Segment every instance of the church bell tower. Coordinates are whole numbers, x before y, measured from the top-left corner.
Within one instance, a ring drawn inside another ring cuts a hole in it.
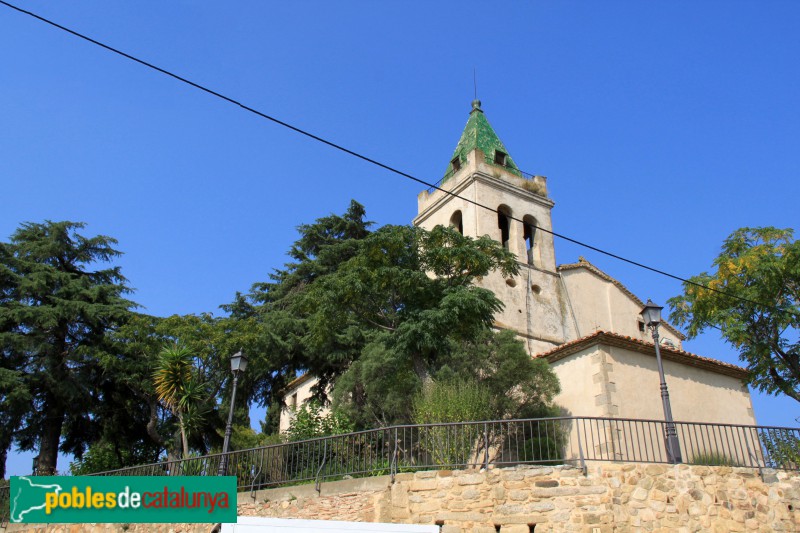
[[[493,272],[479,281],[478,285],[493,291],[506,307],[495,316],[495,327],[514,330],[525,342],[531,354],[543,352],[565,342],[568,325],[564,323],[565,312],[559,275],[556,269],[553,236],[545,230],[552,230],[551,210],[555,203],[548,198],[545,176],[524,176],[487,120],[479,100],[474,100],[466,126],[438,186],[449,194],[432,188],[418,195],[418,213],[413,224],[430,230],[437,225],[451,225],[467,237],[488,235],[515,255],[520,267],[519,275],[505,279],[500,272]]]

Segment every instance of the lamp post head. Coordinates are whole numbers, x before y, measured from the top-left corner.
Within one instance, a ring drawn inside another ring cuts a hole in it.
[[[239,351],[231,357],[231,368],[232,372],[236,373],[240,372],[244,372],[247,366],[248,358]]]
[[[661,312],[663,307],[656,305],[649,299],[640,313],[644,320],[645,325],[649,327],[658,327],[661,321]]]

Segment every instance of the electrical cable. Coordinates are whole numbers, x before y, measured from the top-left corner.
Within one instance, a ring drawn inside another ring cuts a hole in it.
[[[498,210],[476,201],[459,195],[388,165],[340,145],[253,108],[234,99],[129,54],[34,13],[9,3],[4,0],[0,0],[1,4],[105,49],[177,80],[241,108],[249,112],[321,143],[425,186],[442,192],[452,197],[460,199],[481,208],[497,213]],[[537,229],[566,241],[629,264],[684,283],[724,295],[740,301],[772,309],[778,312],[800,316],[800,314],[755,301],[701,284],[624,257],[559,233],[536,226]],[[509,219],[525,224],[522,220],[506,215]]]

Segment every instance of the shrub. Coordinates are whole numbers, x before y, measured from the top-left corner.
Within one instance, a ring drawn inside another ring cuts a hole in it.
[[[287,441],[292,442],[352,432],[354,429],[354,425],[347,416],[340,412],[335,410],[325,414],[319,402],[311,401],[298,409],[286,433]]]
[[[487,420],[491,418],[492,410],[491,396],[488,389],[473,381],[454,379],[440,382],[432,381],[426,384],[413,401],[413,421],[418,424],[452,423]],[[482,441],[483,429],[480,425],[465,424],[456,426],[439,426],[423,427],[419,429],[419,445],[435,465],[459,465],[478,462],[478,454],[485,445]]]
[[[737,466],[737,464],[734,460],[722,453],[716,452],[707,452],[705,453],[700,453],[693,456],[690,462],[692,464],[710,466]]]
[[[772,466],[780,468],[797,468],[800,464],[800,442],[795,431],[776,428],[767,430],[761,434],[761,439],[767,454],[767,461]]]

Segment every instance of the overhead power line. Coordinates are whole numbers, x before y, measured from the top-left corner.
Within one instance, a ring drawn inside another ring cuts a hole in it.
[[[441,188],[438,184],[431,183],[364,155],[267,114],[202,85],[94,39],[34,13],[2,0],[1,4],[105,49],[177,80],[241,108],[256,115],[328,146],[425,186],[430,189],[434,189],[484,209],[498,213],[497,209]],[[773,309],[778,312],[786,312],[796,315],[793,311],[779,309],[774,306],[755,301],[698,283],[693,281],[641,263],[556,232],[536,226],[536,229],[577,245],[623,262],[684,283],[724,295],[740,301]],[[525,224],[523,220],[507,215],[509,219]]]

